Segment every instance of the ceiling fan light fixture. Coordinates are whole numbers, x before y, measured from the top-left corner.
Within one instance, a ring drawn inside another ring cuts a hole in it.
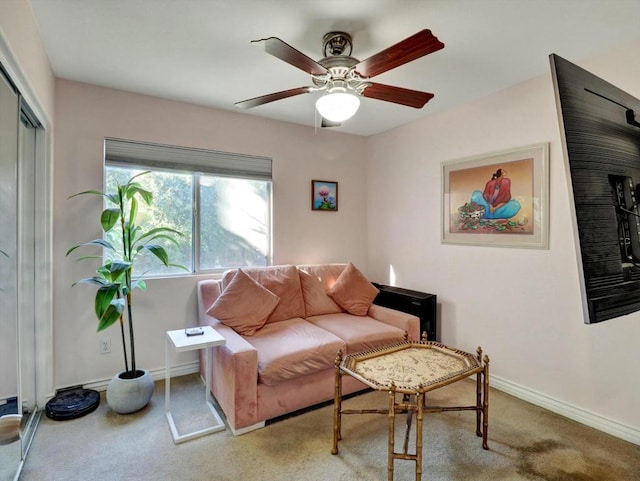
[[[337,92],[330,92],[320,97],[316,102],[316,109],[323,118],[333,122],[342,122],[352,117],[358,110],[360,104],[360,100],[356,95],[346,92],[341,91]]]

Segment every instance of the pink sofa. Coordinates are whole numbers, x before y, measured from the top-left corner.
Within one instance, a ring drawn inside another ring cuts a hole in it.
[[[227,271],[220,280],[209,279],[198,282],[197,294],[200,324],[212,326],[226,338],[226,344],[215,348],[211,372],[202,374],[210,377],[213,394],[224,413],[232,432],[237,435],[265,426],[266,420],[332,399],[334,394],[335,360],[338,350],[348,353],[375,348],[402,340],[406,333],[410,339],[419,340],[419,320],[416,316],[370,304],[377,291],[352,264],[326,264],[325,265],[277,266]],[[344,377],[342,390],[345,394],[364,389],[365,385],[350,377]],[[265,310],[270,312],[265,319]]]

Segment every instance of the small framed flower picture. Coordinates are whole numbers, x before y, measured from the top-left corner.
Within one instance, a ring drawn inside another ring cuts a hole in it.
[[[338,182],[333,181],[315,180],[311,180],[311,206],[312,210],[327,211],[338,211]]]

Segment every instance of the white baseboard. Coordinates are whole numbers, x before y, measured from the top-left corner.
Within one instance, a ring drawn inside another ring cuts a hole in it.
[[[200,372],[199,361],[194,361],[189,363],[171,366],[171,378],[196,373]],[[93,381],[89,383],[83,384],[83,387],[87,389],[92,389],[98,391],[105,391],[111,378]],[[158,368],[150,371],[154,381],[163,380],[165,379],[166,368]]]
[[[640,430],[635,428],[604,417],[576,406],[554,399],[546,395],[494,375],[490,376],[490,386],[518,398],[583,424],[640,446]]]

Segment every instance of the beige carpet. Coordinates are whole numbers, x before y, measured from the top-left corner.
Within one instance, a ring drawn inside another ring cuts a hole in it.
[[[236,438],[227,430],[174,446],[164,414],[164,382],[158,382],[151,404],[139,413],[123,416],[111,412],[103,400],[95,412],[76,420],[57,422],[43,416],[21,476],[21,481],[152,480],[262,481],[267,480],[333,481],[386,480],[387,423],[384,415],[345,415],[339,455],[331,455],[333,406],[325,406],[269,425],[263,429]],[[470,412],[451,412],[425,415],[423,481],[629,481],[640,480],[640,447],[589,428],[495,390],[490,390],[489,451],[482,450],[480,438],[475,436],[475,414]],[[191,375],[172,380],[172,408],[180,429],[193,429],[209,421],[204,404],[204,387],[197,376]],[[435,391],[429,398],[431,404],[473,403],[475,384],[465,381]],[[386,407],[386,393],[370,392],[345,401],[345,408]],[[414,462],[395,461],[395,481],[414,480]],[[399,429],[397,445],[401,445],[402,433]]]

